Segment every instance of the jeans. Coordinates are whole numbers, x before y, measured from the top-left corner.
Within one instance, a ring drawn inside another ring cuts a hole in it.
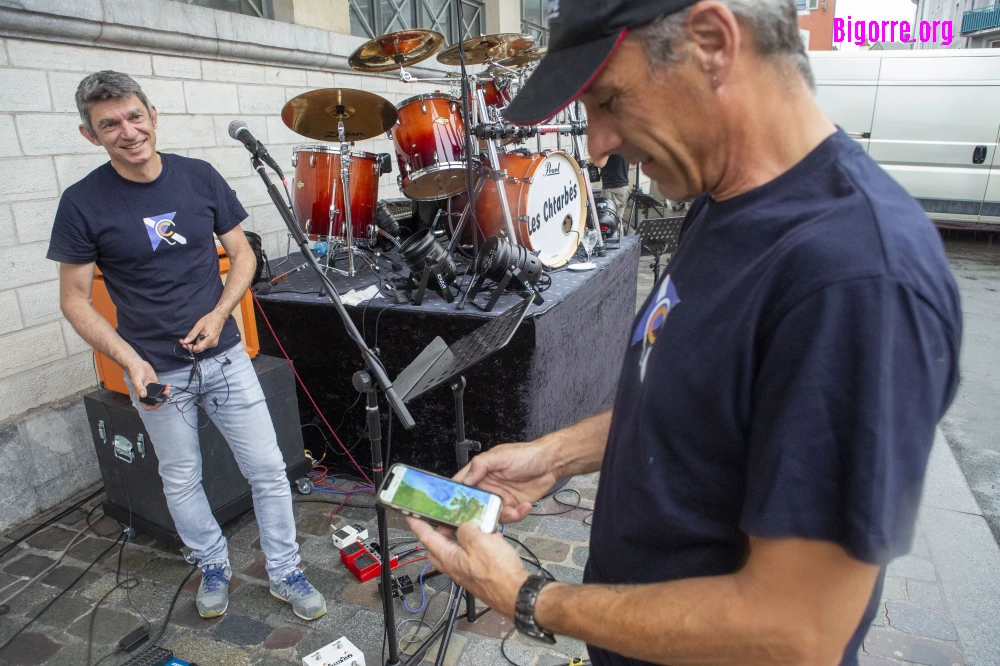
[[[241,344],[198,362],[198,376],[191,380],[191,367],[156,374],[160,383],[171,385],[170,403],[162,404],[155,410],[144,410],[126,373],[126,379],[134,405],[139,412],[159,461],[159,470],[168,507],[181,540],[190,548],[201,566],[228,562],[228,545],[214,516],[202,484],[202,462],[199,441],[199,413],[192,400],[199,390],[205,410],[228,442],[243,476],[249,481],[268,575],[275,583],[300,563],[296,536],[290,486],[265,399],[250,359]]]

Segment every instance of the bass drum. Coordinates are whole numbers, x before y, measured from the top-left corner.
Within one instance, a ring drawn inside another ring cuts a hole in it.
[[[587,183],[579,172],[579,164],[569,155],[558,150],[540,154],[508,153],[500,157],[500,169],[506,174],[505,191],[519,244],[537,254],[542,265],[548,268],[558,268],[566,264],[576,253],[586,222]],[[493,236],[505,236],[502,208],[497,192],[497,182],[489,179],[484,182],[476,201],[476,215],[479,226],[480,240]],[[461,213],[465,206],[465,202],[457,199],[452,201],[452,209]]]

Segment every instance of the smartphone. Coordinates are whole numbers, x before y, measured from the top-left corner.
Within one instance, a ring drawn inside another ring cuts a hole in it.
[[[491,533],[497,530],[503,500],[499,496],[480,489],[458,483],[440,476],[401,464],[395,464],[390,469],[376,500],[384,507],[396,509],[407,515],[423,518],[434,524],[455,527],[467,522],[475,523],[483,532]]]
[[[161,384],[153,383],[146,384],[146,398],[139,398],[139,401],[148,405],[155,405],[166,401],[167,397],[164,393],[166,386]]]

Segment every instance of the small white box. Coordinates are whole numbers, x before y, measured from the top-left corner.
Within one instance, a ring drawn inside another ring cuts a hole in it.
[[[359,540],[359,535],[357,530],[353,526],[347,525],[335,531],[332,535],[332,540],[335,546],[336,547],[341,550],[354,543]]]
[[[350,641],[343,637],[302,658],[302,666],[366,666],[365,658],[362,652]]]

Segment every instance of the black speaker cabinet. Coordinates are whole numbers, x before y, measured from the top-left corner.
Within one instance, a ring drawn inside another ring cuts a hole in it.
[[[84,396],[84,400],[106,493],[103,509],[106,515],[125,525],[130,523],[139,532],[148,534],[164,544],[180,548],[182,544],[168,510],[159,474],[156,454],[138,413],[127,396],[103,388]],[[312,464],[305,458],[294,376],[286,360],[259,355],[253,361],[275,429],[278,443],[283,455],[290,483],[307,492],[312,489],[307,478]],[[214,517],[221,525],[253,507],[250,486],[241,473],[225,438],[206,414],[199,409],[200,440],[202,459],[203,483]],[[174,409],[169,404],[160,409]],[[193,412],[187,417],[193,421]]]

